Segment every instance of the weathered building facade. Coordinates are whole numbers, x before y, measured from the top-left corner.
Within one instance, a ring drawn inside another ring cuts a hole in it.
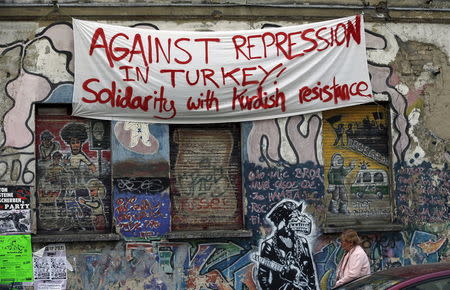
[[[154,3],[103,1],[76,3],[63,0],[53,6],[34,1],[13,1],[0,5],[0,171],[2,192],[13,192],[12,199],[27,194],[27,203],[4,200],[0,209],[1,218],[0,233],[32,233],[33,251],[49,244],[65,243],[68,262],[73,266],[67,277],[67,289],[247,289],[270,288],[266,272],[281,273],[277,263],[268,263],[260,255],[291,227],[298,233],[293,240],[305,250],[283,257],[287,260],[301,256],[304,279],[294,285],[328,290],[333,284],[336,268],[343,253],[337,238],[342,229],[352,228],[360,231],[373,271],[403,265],[450,261],[449,185],[450,137],[448,113],[450,84],[450,4],[445,1],[354,1],[257,1],[230,1]],[[364,13],[368,63],[375,103],[280,119],[239,123],[198,125],[175,125],[82,119],[70,116],[74,73],[72,17],[119,25],[163,30],[200,31],[245,30],[294,25]],[[282,283],[294,283],[292,279],[280,275]]]

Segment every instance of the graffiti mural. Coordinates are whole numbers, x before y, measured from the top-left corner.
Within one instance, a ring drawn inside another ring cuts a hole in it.
[[[303,207],[303,203],[298,203],[292,200],[285,199],[270,210],[266,217],[272,224],[272,231],[271,235],[260,243],[260,250],[253,258],[258,265],[257,278],[259,286],[264,289],[316,289],[317,282],[315,266],[307,238],[311,233],[313,229],[313,223],[312,219],[302,212]]]
[[[285,199],[302,200],[307,200],[316,215],[315,218],[320,219],[320,212],[323,207],[323,168],[310,162],[305,164],[286,168],[271,168],[256,166],[250,163],[244,163],[245,188],[248,197],[246,223],[249,228],[253,229],[256,235],[260,235],[261,228],[265,224],[265,216],[270,209],[276,204]]]
[[[110,168],[110,153],[108,137],[98,132],[94,135],[91,122],[66,116],[52,116],[39,116],[36,128],[37,139],[36,148],[38,164],[37,173],[38,178],[37,191],[38,215],[38,229],[45,232],[62,231],[75,232],[84,231],[107,232],[111,226],[110,206],[111,201]]]
[[[170,219],[170,210],[171,204],[168,189],[169,183],[168,178],[114,178],[114,218],[117,228],[124,237],[128,239],[145,239],[157,237],[165,234],[169,231]]]
[[[341,109],[324,112],[324,145],[326,196],[328,201],[327,224],[352,224],[357,220],[367,224],[371,220],[380,223],[389,223],[391,216],[391,200],[389,190],[388,167],[387,122],[386,109],[379,105],[362,106],[356,111]]]
[[[115,150],[113,169],[114,177],[160,177],[169,178],[169,135],[168,125],[160,124],[153,124],[134,122],[113,122],[113,131],[112,146]]]
[[[450,217],[449,214],[450,205],[449,201],[450,191],[450,174],[448,169],[443,170],[432,167],[430,163],[425,162],[419,166],[406,166],[396,165],[396,199],[399,219],[406,225],[423,225],[427,223],[447,223]]]
[[[319,158],[320,149],[319,143],[321,128],[321,118],[315,114],[310,115],[298,116],[287,118],[281,118],[273,120],[267,120],[255,122],[248,122],[243,124],[245,142],[243,142],[244,148],[245,159],[254,164],[264,167],[286,167],[309,162],[319,164],[321,158]]]
[[[328,179],[328,186],[327,191],[332,194],[332,195],[328,209],[331,212],[335,214],[341,213],[344,214],[349,214],[348,207],[348,196],[347,191],[344,184],[345,177],[354,169],[355,165],[354,161],[350,162],[349,166],[344,166],[344,159],[341,154],[335,153],[331,158],[331,165],[327,175]]]
[[[450,260],[449,238],[449,175],[448,126],[440,125],[446,114],[448,83],[446,79],[448,51],[435,37],[448,28],[444,25],[432,34],[429,25],[389,24],[367,24],[366,37],[372,86],[377,97],[389,102],[389,108],[382,115],[363,112],[356,121],[336,111],[332,112],[242,124],[243,185],[246,210],[245,223],[253,232],[253,238],[248,240],[172,242],[155,241],[144,247],[130,249],[128,256],[123,242],[94,244],[88,251],[85,244],[68,244],[68,253],[76,271],[68,273],[68,288],[73,289],[105,289],[118,288],[141,289],[261,289],[258,274],[261,263],[253,259],[252,255],[275,231],[265,216],[286,198],[298,205],[304,200],[301,212],[314,220],[317,228],[321,228],[326,216],[342,221],[349,217],[364,219],[379,217],[386,218],[390,213],[379,209],[388,208],[387,187],[394,188],[395,217],[406,229],[393,233],[366,233],[362,235],[363,245],[371,260],[372,272],[403,265]],[[40,28],[38,23],[21,24],[26,33],[2,30],[0,84],[0,183],[5,186],[28,186],[31,192],[36,188],[39,221],[49,226],[40,230],[57,231],[61,229],[99,231],[110,224],[111,212],[124,239],[156,238],[168,231],[170,218],[169,181],[169,127],[156,124],[138,124],[131,122],[112,122],[111,146],[114,150],[114,209],[110,208],[111,184],[109,143],[101,135],[109,130],[100,123],[84,123],[89,138],[82,142],[65,142],[61,131],[64,126],[79,120],[71,120],[57,128],[52,125],[35,128],[35,103],[71,103],[73,74],[73,35],[70,23],[56,23]],[[325,234],[315,237],[312,245],[312,233],[304,236],[313,255],[317,288],[329,289],[333,283],[336,267],[343,253],[335,235]],[[25,203],[0,203],[9,210],[0,210],[0,232],[30,231],[31,219]],[[186,171],[186,188],[197,189],[211,185],[211,180],[220,178],[220,170],[216,168],[203,175]],[[165,29],[221,29],[224,23],[166,22],[157,22]],[[385,133],[385,124],[390,130],[392,148],[380,147],[367,141]],[[185,204],[186,208],[206,207],[211,211],[220,205],[212,197],[210,205],[199,199]],[[230,23],[228,28],[252,28],[259,23]],[[388,158],[392,158],[394,184],[389,184]],[[299,281],[294,267],[289,281]],[[152,24],[136,24],[141,27],[158,28]],[[391,117],[390,124],[386,117],[388,110]],[[347,198],[346,207],[339,204]],[[195,192],[200,197],[205,191]]]

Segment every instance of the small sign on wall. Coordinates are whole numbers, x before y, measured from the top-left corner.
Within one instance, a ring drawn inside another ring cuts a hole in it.
[[[0,186],[0,210],[22,210],[30,208],[30,186]]]
[[[95,150],[105,150],[110,148],[110,122],[106,121],[105,121],[95,120],[97,121],[92,121],[90,125],[90,136],[91,138],[90,149]]]

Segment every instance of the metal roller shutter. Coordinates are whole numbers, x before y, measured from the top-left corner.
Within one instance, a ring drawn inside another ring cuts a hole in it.
[[[240,125],[236,123],[230,124],[200,125],[174,125],[170,126],[171,166],[172,230],[219,230],[242,229],[242,199],[241,176],[240,143]]]
[[[392,219],[392,200],[389,188],[389,138],[388,133],[389,121],[387,107],[379,104],[370,104],[327,111],[323,113],[323,148],[325,183],[325,200],[327,208],[326,225],[332,227],[363,225],[369,225],[390,223]]]

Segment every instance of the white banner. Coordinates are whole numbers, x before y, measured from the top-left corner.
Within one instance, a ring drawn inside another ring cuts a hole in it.
[[[367,65],[364,28],[362,15],[289,27],[255,30],[208,32],[180,31],[165,31],[117,26],[73,19],[75,54],[75,77],[73,101],[73,115],[87,118],[165,123],[209,123],[236,122],[277,118],[315,112],[370,102],[373,98]]]

